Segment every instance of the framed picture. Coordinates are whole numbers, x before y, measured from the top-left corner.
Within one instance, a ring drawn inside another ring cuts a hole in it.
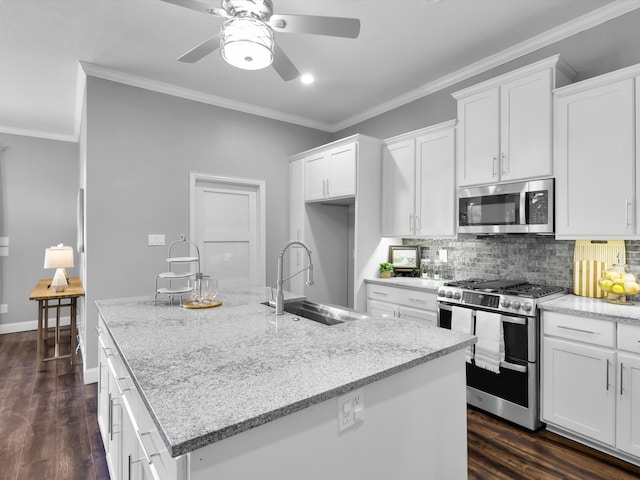
[[[420,264],[420,246],[389,246],[389,261],[397,271],[407,271],[419,268]]]
[[[77,252],[80,253],[84,252],[84,189],[80,188],[78,192],[77,203]]]

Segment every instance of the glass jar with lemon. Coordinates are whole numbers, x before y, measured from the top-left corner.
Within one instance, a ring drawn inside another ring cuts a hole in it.
[[[622,304],[631,304],[629,297],[640,292],[640,286],[636,274],[632,272],[628,264],[616,264],[603,270],[599,282],[600,287],[606,294],[607,300],[613,303]]]

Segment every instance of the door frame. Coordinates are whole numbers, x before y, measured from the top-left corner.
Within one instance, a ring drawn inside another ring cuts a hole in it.
[[[266,182],[262,180],[215,175],[197,172],[190,172],[189,177],[189,229],[190,239],[195,242],[196,238],[196,190],[198,186],[205,184],[221,184],[231,186],[236,186],[249,187],[254,189],[256,193],[256,220],[257,240],[258,244],[257,248],[258,256],[257,276],[259,285],[266,285]]]

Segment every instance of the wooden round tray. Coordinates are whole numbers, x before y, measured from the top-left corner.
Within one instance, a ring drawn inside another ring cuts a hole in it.
[[[211,303],[203,304],[195,303],[190,301],[186,302],[184,302],[182,306],[187,309],[204,309],[216,307],[217,307],[223,304],[220,300],[216,300]]]

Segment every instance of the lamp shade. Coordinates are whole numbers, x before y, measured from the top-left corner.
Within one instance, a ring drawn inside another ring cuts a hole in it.
[[[70,268],[74,266],[73,249],[71,246],[65,246],[62,244],[48,248],[47,248],[45,253],[44,268]]]
[[[226,62],[238,68],[249,70],[257,70],[269,66],[273,61],[273,49],[274,43],[273,32],[269,26],[260,20],[252,17],[242,16],[229,19],[224,23],[221,38],[221,54]]]

